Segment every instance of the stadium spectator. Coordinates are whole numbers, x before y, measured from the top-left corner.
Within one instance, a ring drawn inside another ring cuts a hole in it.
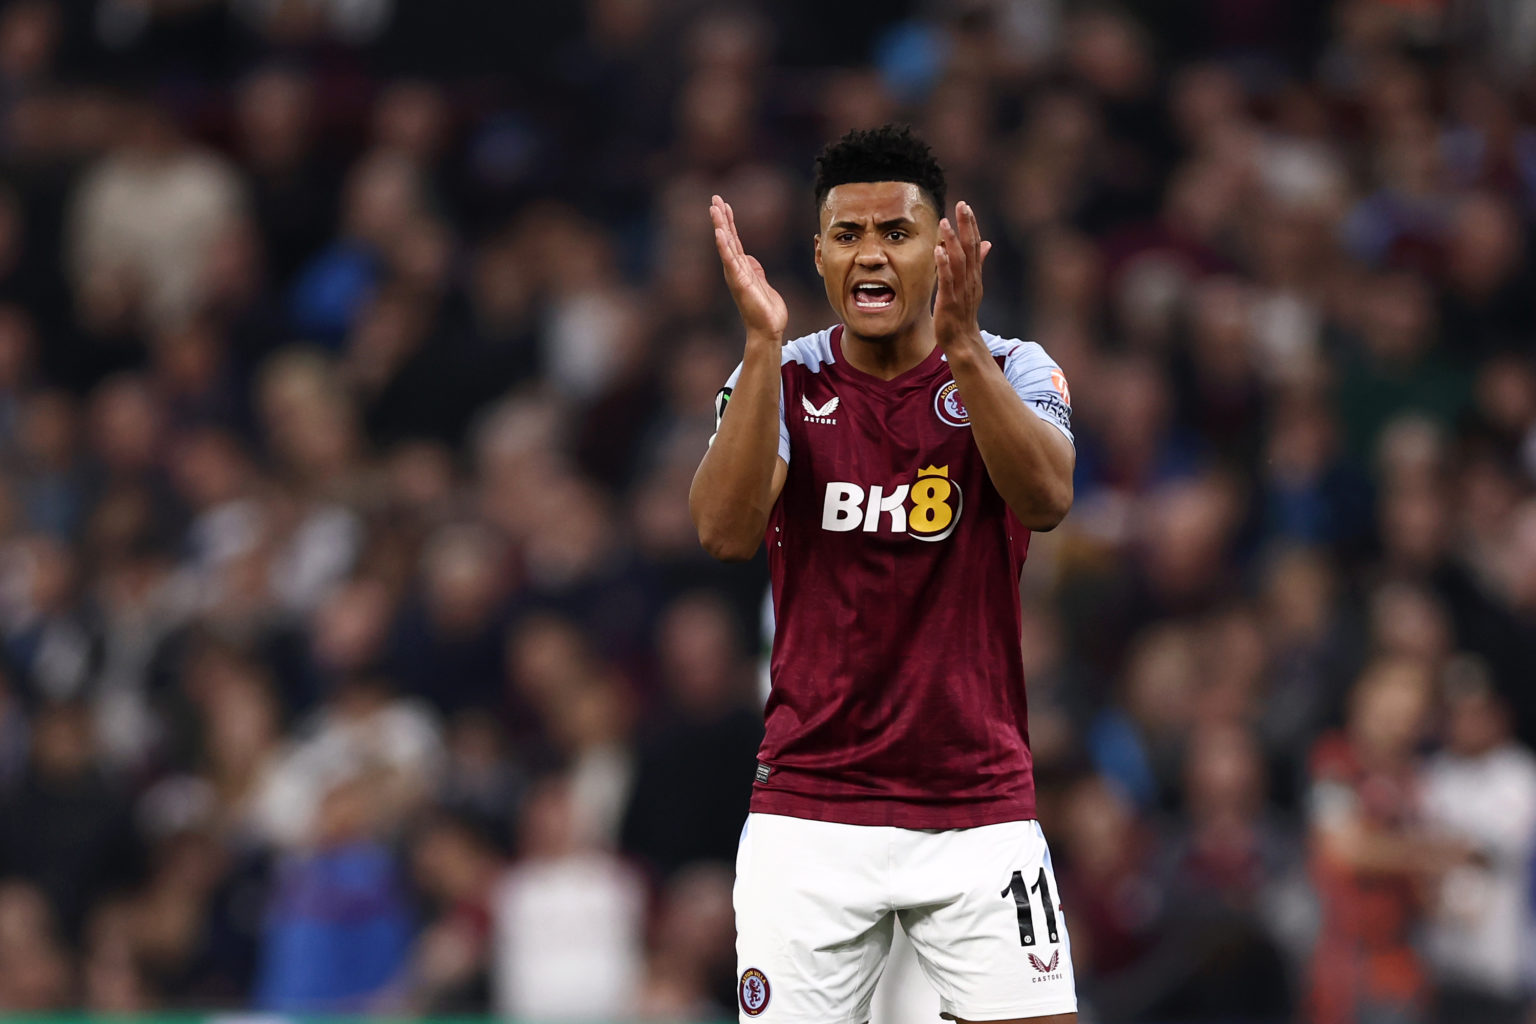
[[[42,890],[20,881],[10,881],[0,886],[0,983],[0,1003],[13,1011],[43,1012],[62,1009],[70,1004],[71,965],[47,896]]]
[[[739,647],[730,613],[711,598],[700,594],[682,597],[665,611],[657,642],[663,695],[650,722],[642,724],[636,751],[634,777],[620,832],[621,848],[665,879],[694,861],[733,864],[740,828],[730,824],[743,817],[750,788],[742,782],[756,769],[755,750],[762,737],[761,714],[752,698],[752,675]]]
[[[1083,1003],[1108,1021],[1131,1020],[1155,1001],[1164,984],[1156,976],[1131,984],[1137,968],[1156,945],[1165,894],[1159,887],[1156,871],[1161,855],[1156,832],[1114,782],[1096,775],[1075,782],[1061,800],[1063,843],[1060,878],[1062,912],[1071,914],[1074,929],[1071,956],[1082,980]]]
[[[345,790],[341,806],[350,812],[353,801],[367,804],[369,834],[389,839],[429,801],[440,781],[444,757],[438,720],[421,702],[395,696],[387,679],[367,674],[344,680],[301,731],[297,739],[271,769],[260,795],[259,813],[266,840],[281,848],[298,848],[309,843],[332,814],[325,809],[337,788],[363,774],[368,778],[365,796]]]
[[[41,930],[44,935],[56,926],[64,939],[76,939],[95,901],[118,888],[136,882],[143,865],[142,847],[121,794],[103,771],[93,745],[89,708],[82,700],[46,704],[37,711],[31,727],[29,769],[6,800],[0,818],[0,876],[25,881],[48,900],[46,918],[57,923]]]
[[[1300,895],[1285,876],[1297,859],[1296,844],[1266,796],[1267,782],[1257,739],[1241,725],[1222,723],[1202,726],[1191,739],[1184,767],[1184,811],[1189,823],[1188,833],[1172,853],[1167,884],[1169,907],[1162,927],[1163,941],[1178,951],[1179,968],[1168,969],[1175,978],[1157,1013],[1169,1019],[1227,1019],[1284,1021],[1294,1019],[1287,964],[1278,942],[1285,923],[1275,919],[1287,902]]]
[[[203,299],[199,289],[202,264],[216,235],[241,213],[246,200],[233,167],[223,156],[191,145],[170,113],[146,95],[120,104],[115,121],[121,136],[117,145],[86,174],[75,197],[71,213],[70,263],[74,287],[80,302],[90,310],[108,303],[123,303],[129,309],[127,324],[135,330],[178,324],[197,311]]]
[[[492,898],[506,865],[497,846],[468,821],[443,814],[424,823],[411,842],[411,867],[418,885],[432,903],[433,913],[417,935],[402,999],[404,1008],[418,1014],[448,1014],[478,1009],[488,1005],[492,938]]]
[[[1438,985],[1435,1020],[1447,1024],[1474,1021],[1492,1023],[1521,1020],[1529,991],[1533,941],[1526,909],[1530,904],[1530,865],[1536,849],[1536,757],[1511,737],[1508,709],[1490,684],[1485,666],[1464,655],[1446,670],[1444,690],[1446,748],[1424,767],[1424,815],[1428,826],[1468,844],[1473,852],[1467,862],[1446,874],[1429,924],[1427,958]]]
[[[594,847],[582,835],[570,779],[554,775],[536,786],[528,801],[520,847],[520,860],[503,876],[490,902],[494,923],[492,982],[495,1010],[506,1017],[560,1020],[590,1020],[630,1014],[642,980],[643,924],[646,895],[639,874],[611,853]]]
[[[1421,812],[1418,747],[1426,730],[1432,692],[1432,669],[1407,654],[1392,654],[1370,661],[1353,686],[1345,731],[1324,735],[1313,751],[1308,813],[1314,877],[1323,908],[1308,997],[1311,1018],[1323,1024],[1371,1019],[1372,1014],[1405,1021],[1427,1020],[1429,990],[1425,967],[1413,945],[1414,930],[1424,921],[1424,887],[1470,859],[1471,848],[1465,840],[1434,837],[1427,829]]]
[[[408,958],[412,921],[396,853],[382,841],[387,823],[380,821],[368,793],[372,782],[364,772],[333,779],[302,836],[303,847],[285,855],[276,866],[263,932],[260,967],[255,989],[256,1003],[271,1011],[360,1011],[386,998]]]
[[[643,1020],[709,1020],[727,1015],[735,999],[734,925],[731,908],[732,871],[727,865],[698,863],[675,873],[659,896],[642,985],[634,1015]]]

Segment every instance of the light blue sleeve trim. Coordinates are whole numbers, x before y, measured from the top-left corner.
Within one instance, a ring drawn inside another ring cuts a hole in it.
[[[1021,399],[1038,417],[1055,427],[1075,446],[1075,438],[1071,428],[1070,391],[1058,366],[1037,343],[1002,338],[983,333],[993,355],[1005,357],[1003,369],[1005,376]],[[1058,378],[1062,381],[1062,389],[1058,389],[1056,382]]]

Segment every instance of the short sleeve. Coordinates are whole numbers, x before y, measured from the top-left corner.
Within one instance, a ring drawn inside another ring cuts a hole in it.
[[[715,401],[715,431],[717,435],[726,408],[742,371],[742,365],[738,364],[716,396]],[[788,464],[790,456],[790,443],[784,404],[782,380],[781,380],[779,400],[779,429],[778,456]],[[713,433],[708,442],[712,444],[715,436]]]
[[[1021,399],[1043,420],[1055,427],[1075,446],[1075,439],[1071,427],[1071,397],[1067,381],[1059,366],[1050,358],[1038,344],[1031,342],[1016,342],[1007,352],[1003,368],[1005,376]]]

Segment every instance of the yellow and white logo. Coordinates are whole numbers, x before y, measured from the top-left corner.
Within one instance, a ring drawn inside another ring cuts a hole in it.
[[[877,532],[902,533],[922,541],[942,541],[951,536],[959,522],[963,508],[963,495],[959,484],[949,478],[948,466],[930,465],[919,470],[914,483],[897,485],[888,492],[879,484],[866,489],[855,482],[828,481],[823,506],[822,529],[834,532]]]

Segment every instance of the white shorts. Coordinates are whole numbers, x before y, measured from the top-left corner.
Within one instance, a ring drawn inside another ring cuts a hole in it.
[[[1001,1020],[1076,1012],[1076,1000],[1068,934],[1047,846],[1037,821],[1018,821],[958,830],[920,830],[852,825],[756,813],[749,815],[739,846],[735,887],[739,1020],[804,1024],[862,1024],[869,1019],[872,996],[888,956],[897,917],[914,945],[923,974],[939,993],[942,1015],[974,1021]]]

